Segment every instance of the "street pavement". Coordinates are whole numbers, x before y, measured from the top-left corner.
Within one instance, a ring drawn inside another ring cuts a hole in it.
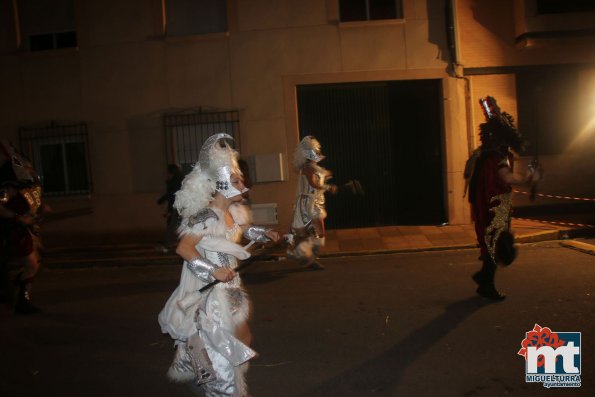
[[[251,363],[248,380],[252,397],[445,396],[592,396],[595,391],[595,345],[591,343],[595,329],[595,256],[553,241],[521,245],[519,258],[511,267],[498,269],[497,284],[509,297],[498,304],[476,296],[470,276],[478,268],[477,249],[382,254],[324,258],[325,271],[309,271],[288,260],[254,263],[243,276],[255,309],[251,324],[258,358]],[[124,257],[118,265],[45,269],[35,286],[34,297],[44,312],[31,317],[15,317],[7,306],[0,307],[1,396],[195,396],[189,387],[169,383],[164,375],[173,355],[173,342],[159,331],[156,316],[177,284],[181,265],[176,259],[149,266],[127,266]],[[536,324],[556,332],[582,332],[581,369],[582,386],[577,389],[547,389],[538,383],[525,383],[525,359],[517,353],[526,334]]]
[[[435,250],[439,251],[478,247],[473,224],[463,225],[388,226],[350,229],[328,230],[325,238],[326,242],[320,253],[320,257],[328,257],[405,252],[414,252]],[[99,266],[145,266],[151,264],[171,264],[179,260],[173,248],[168,249],[154,242],[159,238],[149,233],[142,235],[132,233],[126,238],[118,239],[117,235],[104,239],[100,239],[94,244],[84,245],[75,238],[56,240],[55,236],[49,239],[44,239],[43,265],[47,268],[83,268]],[[561,239],[575,238],[579,236],[594,236],[595,229],[587,228],[577,228],[518,219],[513,219],[512,228],[517,243],[525,243]],[[281,242],[275,245],[268,244],[266,248],[267,254],[283,258],[286,254],[287,245]]]

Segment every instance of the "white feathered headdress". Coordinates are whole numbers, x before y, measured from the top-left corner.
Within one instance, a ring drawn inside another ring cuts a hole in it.
[[[225,139],[233,141],[233,137],[224,133],[219,133],[208,138],[203,145],[200,152],[198,161],[194,166],[192,170],[183,180],[182,187],[176,194],[174,205],[183,219],[187,218],[195,214],[200,210],[207,207],[212,200],[216,191],[221,191],[225,196],[225,191],[233,188],[230,183],[229,176],[233,173],[240,175],[242,174],[238,165],[238,153],[228,145]]]
[[[305,136],[298,145],[295,150],[293,164],[295,168],[299,170],[305,164],[307,160],[311,160],[315,162],[321,161],[324,157],[321,151],[321,145],[315,137],[311,136]]]

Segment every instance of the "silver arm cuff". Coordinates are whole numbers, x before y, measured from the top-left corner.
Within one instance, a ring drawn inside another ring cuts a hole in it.
[[[261,226],[256,226],[252,225],[246,229],[243,234],[246,239],[257,242],[261,243],[265,243],[271,240],[265,234],[272,229]]]
[[[216,268],[216,267],[212,262],[207,259],[196,257],[186,262],[188,269],[197,277],[202,280],[206,282],[211,282],[215,280],[212,274]]]

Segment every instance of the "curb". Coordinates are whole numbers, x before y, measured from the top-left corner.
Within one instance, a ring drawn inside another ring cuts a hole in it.
[[[431,247],[407,248],[402,249],[384,250],[352,251],[322,253],[318,256],[321,258],[327,258],[347,256],[354,256],[375,255],[401,253],[414,253],[421,252],[444,251],[466,249],[473,249],[478,248],[478,244],[463,244],[459,245],[455,245]],[[566,238],[563,230],[549,230],[551,231],[546,231],[522,235],[515,238],[515,244],[521,244],[532,243],[555,240],[559,240],[563,237]]]
[[[50,260],[49,263],[44,263],[43,267],[50,270],[56,270],[79,269],[88,268],[111,267],[133,267],[159,265],[170,265],[180,263],[178,256],[165,256],[163,257],[137,258],[126,257],[100,258],[91,260],[87,259],[82,259],[62,260],[54,262]]]
[[[558,240],[562,238],[567,238],[567,230],[550,230],[548,231],[538,232],[530,234],[522,235],[515,238],[515,243],[532,243],[553,240]]]
[[[122,255],[120,249],[116,256],[90,259],[86,258],[48,258],[44,266],[48,269],[56,270],[107,267],[145,266],[152,265],[174,265],[179,263],[179,256],[171,254],[140,255]],[[469,249],[477,249],[477,244],[465,244],[444,246],[378,250],[347,251],[335,252],[323,252],[319,254],[319,258],[333,258],[351,256],[386,255],[391,254],[449,251]],[[517,236],[515,240],[516,244],[522,244],[565,239],[569,238],[569,230],[550,230]],[[285,260],[285,250],[280,250],[278,254],[272,253],[276,260]],[[117,248],[126,248],[137,249],[140,245],[130,244],[125,244]],[[59,249],[51,252],[67,252],[67,249]],[[105,251],[97,247],[89,251]],[[572,241],[566,240],[569,244]],[[117,246],[109,246],[115,248]]]
[[[560,241],[559,244],[564,247],[573,249],[587,254],[594,255],[595,255],[595,245],[590,244],[578,241],[568,240],[564,240],[566,241]]]
[[[425,247],[411,248],[395,249],[377,250],[355,251],[348,251],[336,252],[322,253],[317,257],[324,258],[328,258],[350,256],[382,255],[385,254],[408,253],[428,252],[437,251],[443,251],[478,248],[476,244],[463,244],[461,245],[440,246],[434,247]]]

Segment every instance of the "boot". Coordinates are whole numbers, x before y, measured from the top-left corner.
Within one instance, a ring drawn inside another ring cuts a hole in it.
[[[316,261],[317,254],[321,246],[324,246],[324,238],[321,238],[310,236],[297,244],[294,249],[289,249],[287,252],[288,257],[291,259],[297,260],[300,265],[313,270],[321,270],[325,268],[320,263]]]
[[[32,280],[33,279],[29,278],[21,281],[19,276],[15,282],[18,289],[16,301],[14,310],[16,314],[28,315],[37,313],[41,310],[39,308],[32,304],[30,297],[30,288]]]
[[[479,272],[475,273],[472,278],[478,285],[476,291],[478,295],[491,300],[500,301],[506,298],[506,296],[502,294],[495,288],[494,280],[497,264],[490,258],[484,258],[482,268]]]
[[[293,249],[288,249],[287,252],[288,257],[297,261],[301,266],[307,266],[311,264],[315,259],[313,252],[313,247],[312,242],[310,238],[306,238],[298,243]]]
[[[309,268],[313,270],[322,270],[326,268],[319,262],[316,259],[320,250],[325,244],[325,237],[320,237],[316,236],[310,238],[312,242],[312,250],[314,259],[313,262],[309,264]]]

